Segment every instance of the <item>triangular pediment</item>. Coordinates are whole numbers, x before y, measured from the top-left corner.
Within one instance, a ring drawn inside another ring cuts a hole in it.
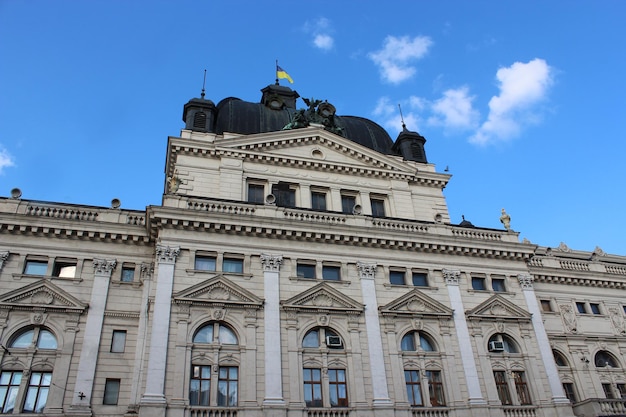
[[[453,314],[453,310],[423,293],[417,289],[413,290],[399,298],[384,306],[380,307],[380,310],[383,315],[402,315],[421,316],[444,317],[451,318]]]
[[[0,308],[16,308],[24,310],[32,309],[48,311],[69,311],[81,313],[89,306],[84,303],[61,288],[52,283],[50,280],[43,279],[4,294],[0,296]]]
[[[263,300],[249,291],[234,283],[221,274],[192,286],[177,293],[173,297],[175,302],[185,304],[217,305],[224,306],[244,308],[261,308],[263,304]]]
[[[502,319],[531,320],[531,314],[525,310],[510,302],[500,295],[496,294],[476,307],[466,312],[466,316],[470,319]]]
[[[284,309],[292,310],[309,311],[341,312],[347,313],[360,313],[364,310],[364,306],[360,303],[347,296],[331,287],[328,283],[323,282],[281,303]]]

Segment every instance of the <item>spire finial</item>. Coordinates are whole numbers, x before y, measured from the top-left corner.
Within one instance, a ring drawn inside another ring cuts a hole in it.
[[[206,74],[206,70],[205,68],[204,73],[203,85],[201,93],[201,98],[204,99],[205,95],[205,90]]]
[[[401,106],[399,103],[398,105],[401,118],[402,126],[403,130],[406,130],[406,126],[404,121],[402,112],[401,107]]]

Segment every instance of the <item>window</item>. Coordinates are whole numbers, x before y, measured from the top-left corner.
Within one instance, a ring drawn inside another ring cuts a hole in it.
[[[26,397],[22,411],[25,413],[42,413],[46,403],[51,381],[52,372],[31,372],[27,390]]]
[[[134,280],[135,270],[135,266],[133,265],[129,265],[125,264],[122,268],[121,277],[121,281],[124,282],[133,282]]]
[[[506,378],[506,371],[495,371],[493,372],[499,399],[503,405],[511,405],[512,403],[511,396],[509,390],[508,384]]]
[[[589,306],[592,313],[592,314],[596,315],[600,315],[601,313],[599,304],[595,303],[590,303]]]
[[[118,401],[120,386],[120,379],[106,379],[103,400],[103,405],[117,405]]]
[[[238,368],[236,367],[228,366],[219,368],[217,403],[218,406],[229,407],[237,406],[238,400]]]
[[[326,199],[326,192],[312,191],[311,194],[311,208],[315,210],[327,210]]]
[[[413,272],[412,275],[412,282],[414,286],[424,286],[424,287],[428,286],[428,277],[427,273],[421,272]]]
[[[200,255],[196,255],[195,259],[194,270],[212,271],[216,271],[216,256]]]
[[[300,278],[315,279],[316,275],[316,266],[315,264],[303,263],[298,263],[297,266],[297,277]]]
[[[620,398],[624,399],[625,397],[626,399],[626,384],[622,383],[617,383],[616,386],[617,390],[620,395]]]
[[[289,183],[284,182],[280,182],[272,186],[272,193],[275,197],[277,206],[286,207],[296,207],[295,196],[295,186]]]
[[[9,344],[9,347],[14,348],[28,348],[34,345],[35,346],[40,349],[57,349],[57,340],[53,333],[43,328],[35,327],[22,331],[15,336]]]
[[[573,403],[577,402],[577,397],[575,391],[574,384],[572,383],[562,383],[563,387],[566,397]]]
[[[303,373],[304,395],[305,403],[307,407],[323,407],[321,376],[321,369],[313,368],[304,368]]]
[[[577,310],[580,314],[587,314],[586,305],[584,302],[576,302],[576,306]]]
[[[494,353],[502,352],[513,353],[519,353],[516,343],[508,335],[504,334],[496,334],[491,336],[488,343],[488,348],[489,352]]]
[[[472,277],[472,287],[473,289],[478,291],[482,291],[486,290],[485,279],[484,277]]]
[[[190,383],[190,390],[189,399],[190,405],[208,406],[210,403],[210,390],[211,366],[193,365],[192,368],[192,375]]]
[[[529,392],[525,377],[525,373],[522,371],[513,371],[512,374],[515,385],[518,398],[520,405],[530,405],[531,401]]]
[[[305,348],[315,348],[326,347],[330,349],[342,349],[344,348],[342,339],[336,332],[329,328],[323,327],[317,327],[307,332],[303,338],[302,347]]]
[[[371,203],[371,207],[372,215],[374,217],[385,217],[385,203],[384,199],[372,198],[370,199]]]
[[[550,300],[547,300],[543,299],[545,300],[540,300],[542,311],[547,312],[552,312],[552,305]]]
[[[197,330],[193,338],[193,343],[207,344],[208,343],[217,343],[221,344],[234,345],[238,344],[238,340],[235,332],[225,325],[217,322],[213,322],[206,325]]]
[[[248,194],[247,201],[251,203],[264,203],[265,199],[265,186],[261,184],[249,183],[248,186]]]
[[[389,274],[389,278],[390,284],[397,285],[405,285],[405,271],[396,271],[390,270]]]
[[[239,274],[243,273],[243,259],[231,258],[226,258],[226,256],[223,260],[223,264],[222,268],[223,272],[235,273],[239,273]]]
[[[127,334],[126,330],[113,330],[112,337],[112,341],[111,345],[110,352],[117,353],[124,353],[125,349],[126,336]]]
[[[342,212],[348,214],[352,214],[355,206],[356,204],[356,199],[355,195],[351,195],[343,194],[341,196]]]
[[[600,351],[596,353],[594,361],[596,367],[601,368],[606,368],[604,367],[613,368],[619,368],[618,362],[612,354],[606,351]]]
[[[76,268],[77,264],[76,261],[56,261],[54,265],[53,272],[52,276],[56,277],[67,278],[74,278],[76,273]]]
[[[445,406],[445,399],[444,395],[442,379],[440,371],[426,370],[426,376],[428,380],[430,401],[432,406]]]
[[[436,350],[430,336],[420,331],[411,331],[404,336],[401,341],[401,351],[415,351],[419,350],[427,352],[432,352]]]
[[[3,414],[8,414],[13,413],[16,399],[22,378],[22,371],[2,371],[0,374],[0,401],[2,407],[0,411]]]
[[[555,350],[552,350],[552,351],[556,365],[560,367],[568,367],[569,365],[567,361],[563,355],[559,352]]]
[[[420,374],[420,370],[404,370],[408,401],[411,406],[422,406],[423,404],[421,389]]]
[[[610,383],[602,383],[602,388],[604,392],[605,396],[605,398],[610,399],[615,399],[615,396],[612,390],[611,385]]]
[[[504,292],[506,291],[505,284],[505,279],[503,278],[492,278],[492,287],[493,291],[498,292]]]
[[[47,261],[31,260],[27,260],[25,266],[24,270],[24,274],[29,275],[46,275],[48,265]]]
[[[322,271],[322,278],[325,280],[332,280],[339,281],[341,278],[341,274],[340,267],[338,266],[324,265]]]
[[[346,374],[345,369],[328,369],[329,385],[329,398],[331,407],[347,407],[348,405],[347,391],[346,378]]]

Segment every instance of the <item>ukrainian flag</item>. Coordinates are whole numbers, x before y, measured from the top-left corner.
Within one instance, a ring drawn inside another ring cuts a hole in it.
[[[276,70],[277,78],[280,79],[286,79],[291,83],[293,83],[293,80],[287,72],[283,69],[280,66],[276,65]]]

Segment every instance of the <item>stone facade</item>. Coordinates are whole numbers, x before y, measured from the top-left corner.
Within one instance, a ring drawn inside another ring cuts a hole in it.
[[[451,177],[431,165],[381,153],[315,126],[300,129],[243,135],[184,131],[168,140],[163,204],[139,211],[0,198],[0,399],[3,413],[39,412],[48,415],[130,415],[172,417],[424,417],[499,416],[514,417],[591,416],[623,414],[626,391],[626,258],[597,251],[592,253],[520,243],[515,231],[452,225],[442,191]]]

